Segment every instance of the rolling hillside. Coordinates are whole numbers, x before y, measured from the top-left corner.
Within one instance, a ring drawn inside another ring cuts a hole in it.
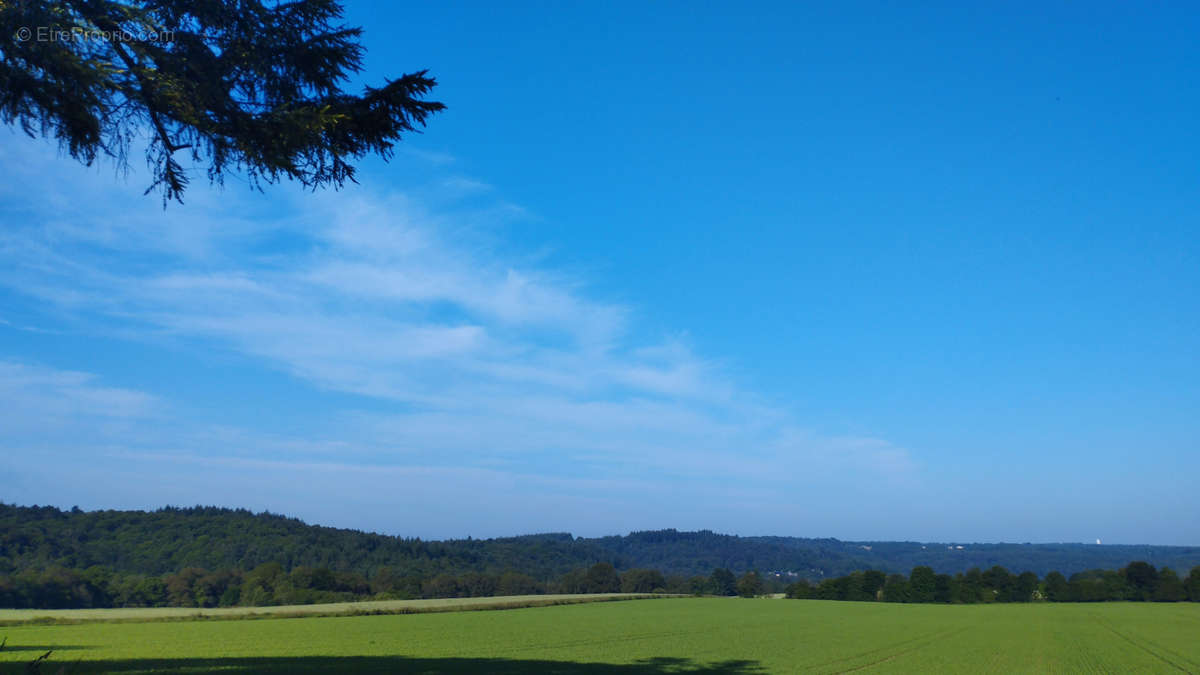
[[[251,569],[265,562],[279,562],[286,570],[303,565],[370,574],[384,565],[402,573],[425,576],[447,573],[519,571],[543,580],[601,561],[612,562],[617,569],[654,568],[667,574],[706,575],[719,566],[735,571],[787,572],[815,580],[868,568],[905,573],[918,565],[927,565],[939,572],[954,573],[973,567],[1002,566],[1014,571],[1032,571],[1041,576],[1054,569],[1067,574],[1095,568],[1116,569],[1136,559],[1185,571],[1200,563],[1200,547],[1086,545],[1082,544],[998,544],[891,542],[855,542],[787,537],[741,537],[710,532],[644,531],[621,536],[578,538],[564,532],[503,538],[429,541],[318,526],[280,515],[211,507],[165,508],[154,511],[86,511],[0,504],[0,574],[58,566],[81,569],[97,565],[129,573],[166,574],[186,567]]]

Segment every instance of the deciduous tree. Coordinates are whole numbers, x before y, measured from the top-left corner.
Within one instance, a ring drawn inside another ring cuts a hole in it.
[[[936,588],[936,575],[930,566],[918,566],[911,571],[909,582],[909,601],[919,603],[933,602]]]
[[[893,574],[888,576],[883,592],[883,599],[887,602],[895,602],[900,603],[909,602],[910,596],[910,585],[908,580],[903,574]]]
[[[1048,601],[1064,601],[1068,599],[1068,582],[1064,575],[1057,571],[1052,571],[1046,575],[1044,582],[1044,590],[1045,596]]]
[[[619,577],[615,569],[611,563],[601,562],[595,564],[588,569],[586,577],[587,593],[614,593],[621,591],[621,585]]]
[[[811,585],[807,580],[801,579],[787,586],[786,591],[786,597],[794,599],[806,599],[812,596],[813,589]]]
[[[723,568],[714,569],[710,577],[710,583],[712,587],[712,592],[717,595],[731,596],[737,594],[736,583],[736,578],[730,570]]]
[[[620,575],[620,591],[627,593],[648,593],[665,590],[666,581],[660,571],[647,569],[632,569]]]
[[[1175,571],[1168,567],[1164,567],[1158,572],[1157,583],[1154,591],[1153,600],[1160,602],[1177,602],[1187,599],[1187,594],[1184,585]]]
[[[754,597],[761,594],[763,590],[763,582],[758,573],[754,571],[750,571],[743,574],[737,581],[736,587],[738,595],[745,597]]]
[[[1185,582],[1185,589],[1188,600],[1195,602],[1200,602],[1200,565],[1192,568]]]
[[[1151,565],[1143,561],[1136,561],[1131,563],[1122,570],[1125,579],[1131,591],[1138,600],[1148,600],[1152,599],[1158,580],[1158,571]]]

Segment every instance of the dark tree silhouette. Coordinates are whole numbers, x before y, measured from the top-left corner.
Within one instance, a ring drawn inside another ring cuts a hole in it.
[[[811,585],[807,580],[802,579],[787,586],[786,591],[786,597],[793,599],[806,599],[812,596],[813,589]]]
[[[179,156],[206,167],[209,181],[220,184],[229,170],[244,172],[254,187],[288,178],[314,189],[355,180],[352,161],[372,153],[388,158],[396,140],[424,125],[429,115],[445,108],[440,102],[422,100],[437,83],[423,69],[354,95],[341,90],[348,77],[362,69],[361,29],[340,24],[343,10],[338,0],[304,0],[267,4],[258,0],[26,0],[0,3],[0,119],[34,136],[54,137],[69,155],[89,165],[100,155],[112,156],[124,168],[132,145],[144,140],[153,182],[146,192],[160,190],[164,200],[181,200],[189,179]]]
[[[620,591],[628,593],[648,593],[665,588],[667,583],[662,573],[657,570],[645,569],[632,569],[620,575],[621,584]]]
[[[1153,597],[1154,601],[1165,602],[1177,602],[1187,599],[1187,595],[1186,588],[1176,572],[1168,567],[1164,567],[1159,572],[1156,586]]]
[[[910,598],[910,585],[908,580],[904,575],[898,574],[890,574],[887,579],[883,591],[883,600],[889,602],[909,602]]]
[[[587,593],[612,593],[621,591],[620,579],[613,565],[606,562],[599,562],[589,568],[586,574]]]
[[[714,569],[710,577],[710,583],[713,593],[717,595],[732,596],[737,594],[736,583],[736,578],[732,572],[725,568]]]
[[[886,584],[886,576],[882,571],[874,570],[868,570],[863,573],[862,592],[866,600],[876,600]]]
[[[908,601],[922,603],[933,602],[936,589],[936,574],[929,566],[918,566],[911,571],[909,582],[909,597]]]
[[[1045,587],[1045,596],[1048,601],[1062,601],[1069,597],[1068,592],[1068,583],[1066,577],[1057,571],[1053,571],[1046,575],[1044,583]]]
[[[739,596],[746,597],[755,597],[763,592],[763,583],[761,578],[756,571],[750,571],[742,575],[736,582],[736,589]]]
[[[1186,598],[1194,602],[1200,602],[1200,565],[1192,568],[1184,583]]]
[[[1151,565],[1143,561],[1135,561],[1126,566],[1122,571],[1128,584],[1138,600],[1148,600],[1152,598],[1158,582],[1158,571]]]

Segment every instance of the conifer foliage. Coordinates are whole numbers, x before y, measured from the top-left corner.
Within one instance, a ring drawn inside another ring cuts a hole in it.
[[[0,3],[0,119],[34,136],[53,137],[69,155],[89,165],[99,156],[111,156],[125,167],[131,149],[144,146],[153,181],[147,192],[160,191],[164,201],[181,200],[189,181],[187,162],[206,168],[209,181],[220,184],[230,171],[243,172],[255,187],[287,178],[314,189],[354,181],[353,161],[372,153],[388,158],[400,136],[415,131],[445,105],[425,99],[437,82],[422,69],[354,94],[343,91],[349,77],[362,70],[361,29],[340,24],[344,9],[337,0],[301,0],[267,3],[256,0],[5,0]]]

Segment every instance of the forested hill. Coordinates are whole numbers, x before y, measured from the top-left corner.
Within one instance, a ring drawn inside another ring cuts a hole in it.
[[[424,541],[311,525],[279,515],[210,507],[166,508],[155,511],[64,511],[51,507],[24,507],[0,504],[0,575],[56,567],[83,569],[97,564],[121,572],[162,575],[188,567],[250,570],[263,563],[278,562],[285,568],[318,567],[370,575],[382,567],[421,577],[449,573],[517,571],[544,580],[599,562],[612,562],[617,569],[652,568],[667,574],[706,575],[719,567],[742,571],[789,572],[815,580],[866,569],[905,573],[921,564],[944,574],[997,565],[1016,571],[1072,573],[1091,569],[1117,569],[1134,560],[1186,570],[1200,563],[1200,547],[1122,546],[1067,544],[941,544],[906,542],[862,542],[784,537],[741,537],[710,532],[653,531],[598,538],[576,538],[566,533],[479,540]]]
[[[426,577],[442,573],[522,571],[538,578],[561,575],[565,571],[607,559],[607,553],[568,534],[542,535],[485,540],[423,541],[306,524],[298,519],[278,515],[212,507],[165,508],[154,511],[64,511],[51,507],[23,507],[0,504],[0,574],[56,566],[79,569],[100,565],[122,572],[162,575],[188,567],[250,570],[263,563],[278,562],[287,570],[302,566],[368,574],[385,565],[406,575]]]
[[[630,566],[653,568],[688,574],[701,574],[718,566],[737,571],[749,570],[795,572],[809,580],[837,576],[858,570],[873,569],[891,573],[907,573],[917,566],[929,566],[939,573],[955,574],[976,567],[986,569],[998,565],[1011,570],[1032,571],[1041,576],[1053,570],[1068,574],[1096,569],[1117,569],[1136,559],[1177,569],[1188,569],[1200,563],[1200,547],[1096,545],[1078,544],[985,544],[894,542],[850,542],[837,540],[788,537],[745,537],[717,534],[710,531],[688,532],[661,530],[582,540],[594,543],[612,554],[614,560],[630,561]]]

